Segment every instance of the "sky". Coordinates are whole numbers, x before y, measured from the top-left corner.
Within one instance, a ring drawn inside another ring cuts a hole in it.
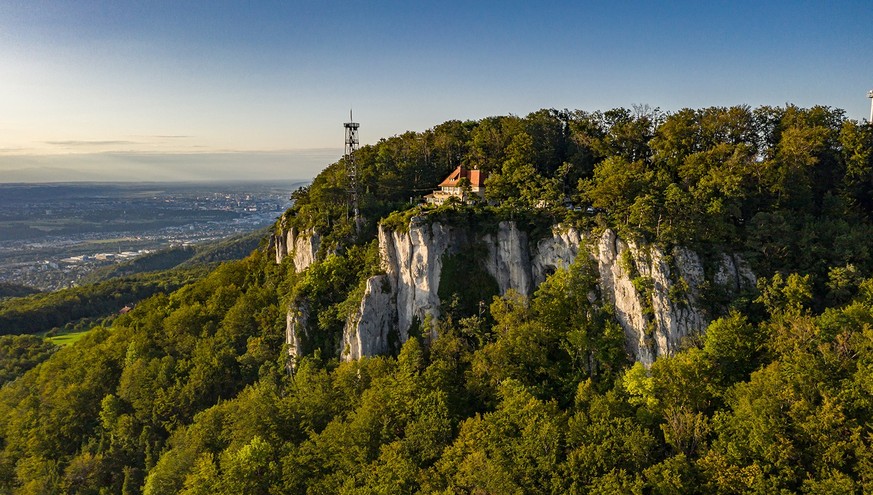
[[[0,181],[287,179],[309,179],[342,155],[345,123],[352,108],[363,145],[410,130],[422,131],[450,119],[466,120],[506,114],[524,115],[542,108],[599,110],[645,104],[666,110],[736,105],[824,105],[844,109],[850,119],[867,120],[871,103],[865,95],[873,86],[873,14],[867,1],[538,1],[288,1],[4,0],[0,3]]]

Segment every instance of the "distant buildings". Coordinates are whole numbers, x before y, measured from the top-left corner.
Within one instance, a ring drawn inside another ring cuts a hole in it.
[[[425,202],[429,204],[441,205],[451,197],[455,197],[463,201],[467,201],[471,200],[473,195],[484,198],[485,187],[484,182],[488,174],[477,169],[468,169],[462,166],[458,166],[448,177],[439,184],[440,189],[435,191],[431,194],[425,195]]]

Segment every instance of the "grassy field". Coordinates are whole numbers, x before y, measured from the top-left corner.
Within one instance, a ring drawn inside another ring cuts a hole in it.
[[[54,344],[62,347],[70,345],[76,342],[82,338],[89,330],[82,331],[59,334],[51,337],[46,337],[47,340]]]

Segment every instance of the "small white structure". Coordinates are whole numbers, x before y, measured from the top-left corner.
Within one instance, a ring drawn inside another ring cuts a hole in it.
[[[871,110],[870,117],[868,121],[868,123],[873,123],[873,90],[869,90],[867,94],[867,97],[871,99]]]

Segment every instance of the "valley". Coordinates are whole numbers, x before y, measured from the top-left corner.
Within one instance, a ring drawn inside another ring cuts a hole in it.
[[[270,225],[290,204],[290,192],[306,183],[289,181],[285,183],[234,182],[228,183],[94,183],[26,184],[0,184],[0,282],[13,283],[45,290],[54,290],[74,285],[96,269],[126,261],[167,248],[196,245],[250,232]]]

